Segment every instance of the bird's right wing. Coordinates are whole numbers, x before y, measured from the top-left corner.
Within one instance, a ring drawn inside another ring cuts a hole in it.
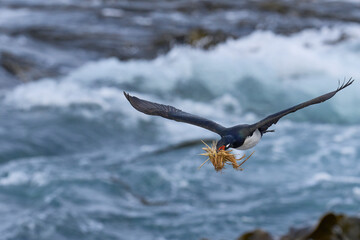
[[[331,98],[338,92],[352,84],[354,80],[351,78],[346,82],[340,85],[339,86],[336,90],[320,96],[292,107],[279,112],[271,115],[258,122],[253,125],[252,126],[251,131],[256,131],[254,130],[259,129],[263,134],[272,124],[276,124],[280,118],[281,118],[288,114],[296,111],[311,105],[320,103],[325,101]]]
[[[163,117],[169,119],[190,124],[198,126],[207,129],[216,133],[221,134],[226,128],[212,121],[205,118],[190,114],[178,109],[171,106],[156,103],[148,101],[138,98],[134,96],[130,96],[128,93],[124,92],[124,94],[127,99],[134,108],[139,111],[149,115],[154,115]]]

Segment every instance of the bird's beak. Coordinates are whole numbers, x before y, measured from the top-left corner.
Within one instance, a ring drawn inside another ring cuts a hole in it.
[[[218,151],[223,150],[225,150],[225,146],[224,145],[220,147],[219,146]]]

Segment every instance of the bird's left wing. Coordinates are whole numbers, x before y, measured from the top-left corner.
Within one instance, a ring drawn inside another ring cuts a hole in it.
[[[263,133],[273,124],[277,123],[279,119],[288,114],[296,111],[311,105],[320,103],[325,101],[331,98],[338,92],[352,84],[354,80],[351,78],[346,82],[345,82],[339,86],[336,90],[320,96],[310,100],[297,105],[279,112],[268,116],[262,120],[252,125],[251,130],[254,131],[258,128],[262,134]]]
[[[134,96],[130,96],[128,93],[124,92],[125,96],[132,106],[139,111],[149,115],[154,115],[163,117],[169,119],[190,124],[198,126],[207,129],[216,133],[221,134],[226,128],[210,120],[191,114],[185,112],[171,106],[165,105],[160,104],[140,99]]]

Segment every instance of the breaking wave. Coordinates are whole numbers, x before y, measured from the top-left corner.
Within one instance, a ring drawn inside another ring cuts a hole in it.
[[[149,99],[174,105],[185,110],[213,118],[214,104],[218,112],[216,118],[230,124],[229,115],[236,120],[243,119],[244,113],[253,113],[260,118],[274,112],[335,89],[339,79],[353,77],[360,80],[359,66],[360,58],[360,26],[341,26],[337,28],[324,28],[320,30],[307,30],[291,36],[277,35],[271,32],[258,31],[242,39],[230,40],[208,51],[184,46],[177,46],[167,54],[152,60],[140,60],[122,61],[112,58],[86,64],[60,79],[46,79],[21,85],[5,93],[3,101],[11,107],[26,109],[37,107],[46,107],[67,108],[75,105],[82,106],[94,106],[104,111],[122,112],[137,118],[144,118],[139,114],[133,114],[122,93],[123,89],[133,94]],[[359,93],[360,87],[356,81],[354,84],[320,108],[312,108],[295,114],[290,118],[300,121],[355,123],[360,121],[360,111],[353,111],[360,99]],[[253,120],[248,114],[245,120]]]

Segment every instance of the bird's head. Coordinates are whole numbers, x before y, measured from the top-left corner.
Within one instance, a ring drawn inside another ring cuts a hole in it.
[[[217,146],[217,151],[223,150],[227,150],[229,148],[233,147],[233,143],[235,142],[234,136],[233,138],[231,135],[227,135],[223,137],[218,141]]]

